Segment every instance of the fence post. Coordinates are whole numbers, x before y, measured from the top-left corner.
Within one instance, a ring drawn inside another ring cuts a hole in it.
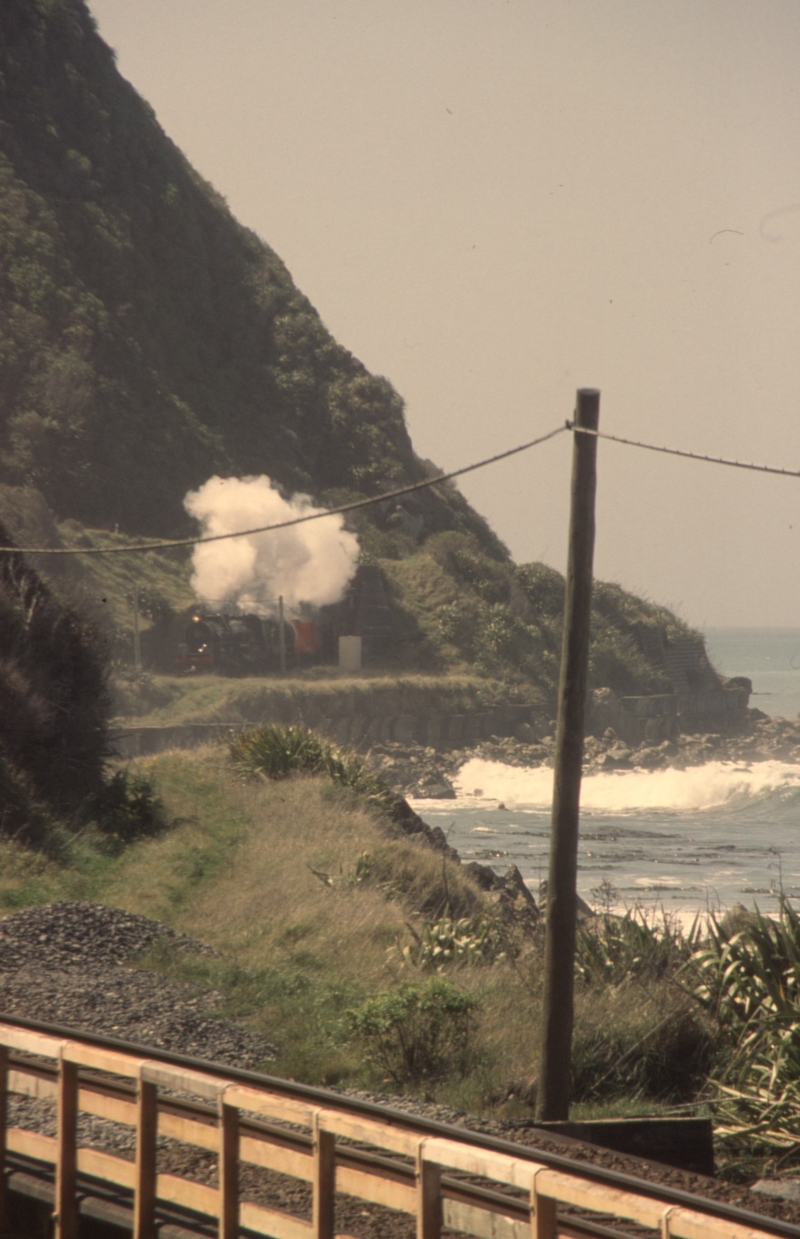
[[[142,1079],[140,1074],[138,1081],[136,1143],[136,1181],[134,1201],[133,1239],[154,1239],[155,1233],[157,1122],[157,1086]]]
[[[78,1076],[78,1068],[76,1064],[65,1060],[59,1052],[59,1073],[57,1099],[57,1153],[55,1203],[55,1239],[77,1239],[78,1213],[76,1195],[77,1154]]]
[[[3,1044],[0,1048],[0,1233],[4,1233],[8,1230],[7,1205],[7,1186],[5,1168],[7,1139],[6,1135],[8,1114],[8,1048]]]
[[[426,1160],[424,1154],[425,1143],[423,1139],[418,1148],[416,1159],[417,1205],[416,1239],[440,1239],[442,1226],[441,1175],[441,1165]]]
[[[541,1195],[538,1190],[537,1179],[542,1167],[534,1172],[531,1193],[531,1239],[557,1239],[557,1202],[554,1198]]]
[[[335,1138],[334,1134],[321,1129],[319,1123],[319,1111],[313,1113],[312,1134],[313,1145],[312,1190],[312,1239],[334,1239],[335,1192]]]
[[[591,615],[597,437],[577,429],[598,430],[600,392],[593,389],[580,389],[577,394],[573,441],[570,523],[563,634],[559,688],[546,920],[544,992],[542,1014],[542,1046],[538,1081],[536,1116],[540,1121],[567,1120],[569,1115],[571,1055],[574,1009],[574,960],[576,936],[578,828]]]
[[[219,1239],[236,1239],[239,1227],[239,1113],[238,1108],[228,1105],[220,1097],[219,1106],[219,1135],[220,1139],[219,1162],[219,1184],[220,1198]]]

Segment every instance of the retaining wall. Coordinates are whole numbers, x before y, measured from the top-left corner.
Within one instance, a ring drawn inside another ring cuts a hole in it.
[[[533,705],[503,704],[489,711],[467,713],[365,714],[342,713],[335,716],[317,716],[313,718],[298,718],[292,721],[308,724],[338,743],[364,751],[375,743],[391,741],[420,744],[440,750],[449,750],[469,746],[491,736],[511,736],[522,723],[530,723],[534,713]],[[262,717],[254,722],[202,723],[167,726],[122,728],[112,733],[112,742],[115,754],[125,759],[164,751],[173,748],[192,748],[259,725],[287,720]]]

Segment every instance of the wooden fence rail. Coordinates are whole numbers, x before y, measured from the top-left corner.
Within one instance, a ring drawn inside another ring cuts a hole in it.
[[[714,1215],[712,1202],[702,1201],[696,1210],[659,1199],[652,1184],[642,1184],[642,1191],[624,1190],[593,1180],[577,1162],[569,1172],[536,1162],[535,1150],[521,1150],[518,1157],[446,1137],[422,1135],[393,1116],[384,1123],[349,1109],[345,1098],[324,1106],[225,1077],[224,1071],[200,1071],[79,1040],[64,1040],[10,1024],[0,1024],[0,1160],[13,1153],[52,1166],[55,1174],[55,1239],[77,1239],[79,1175],[90,1176],[133,1194],[133,1239],[155,1239],[159,1208],[174,1204],[216,1221],[219,1239],[235,1239],[241,1230],[273,1239],[349,1239],[334,1230],[334,1199],[338,1192],[415,1216],[417,1239],[439,1239],[443,1227],[482,1239],[553,1239],[576,1228],[558,1217],[559,1204],[637,1223],[668,1239],[765,1239],[776,1234],[766,1221],[764,1230]],[[239,1169],[244,1162],[309,1182],[312,1195],[312,1221],[239,1198]],[[157,1141],[167,1136],[218,1155],[218,1187],[157,1171]],[[82,1112],[135,1129],[135,1161],[79,1143],[78,1118]],[[57,1109],[56,1137],[6,1124],[7,1101],[14,1094],[54,1101]],[[4,1201],[0,1185],[0,1231],[4,1230]],[[187,1104],[187,1095],[205,1104]]]

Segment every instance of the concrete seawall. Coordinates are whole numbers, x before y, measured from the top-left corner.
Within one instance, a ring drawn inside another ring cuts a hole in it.
[[[305,723],[340,744],[364,751],[375,743],[398,741],[406,744],[415,742],[437,749],[446,750],[468,746],[491,736],[513,736],[521,723],[530,723],[534,713],[533,705],[503,704],[491,710],[467,713],[363,714],[344,714],[293,720]],[[287,720],[263,718],[249,722],[206,723],[120,728],[112,732],[111,739],[115,754],[123,759],[157,753],[173,748],[191,748],[224,738],[252,727]]]
[[[245,716],[224,721],[120,727],[111,736],[115,754],[124,759],[156,753],[173,748],[192,748],[256,726],[293,723],[307,725],[339,743],[363,752],[378,743],[395,741],[405,744],[417,743],[443,752],[468,747],[493,736],[538,739],[554,732],[554,725],[535,705],[501,702],[489,709],[452,710],[453,703],[435,693],[408,695],[389,690],[369,693],[304,692],[293,697],[262,692],[248,702],[239,703]],[[736,730],[746,715],[748,692],[736,686],[722,690],[619,698],[609,689],[594,690],[587,704],[587,734],[601,735],[609,726],[627,743],[655,742],[682,734]]]

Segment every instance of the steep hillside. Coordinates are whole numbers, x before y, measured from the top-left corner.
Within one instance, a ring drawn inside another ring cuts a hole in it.
[[[0,7],[0,396],[4,411],[0,455],[0,482],[38,486],[58,516],[141,534],[167,534],[190,529],[181,498],[211,475],[266,473],[291,490],[308,491],[318,499],[373,493],[424,476],[426,466],[415,456],[406,430],[401,399],[385,379],[373,376],[331,337],[275,252],[233,219],[222,198],[200,178],[162,131],[151,109],[119,74],[83,0],[5,0]],[[499,557],[505,553],[484,522],[455,491],[443,489],[419,499],[425,529],[469,528]]]

